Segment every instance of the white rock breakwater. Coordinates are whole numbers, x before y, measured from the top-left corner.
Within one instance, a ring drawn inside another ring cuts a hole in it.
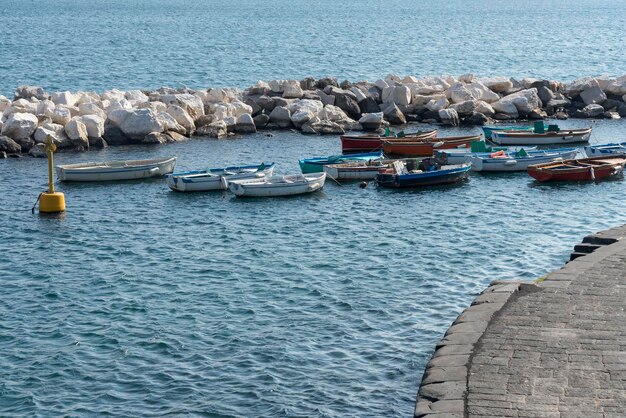
[[[41,87],[23,86],[18,88],[12,100],[0,95],[0,156],[27,154],[38,157],[44,157],[43,142],[49,134],[60,149],[84,151],[90,148],[142,143],[151,144],[181,141],[194,136],[221,138],[237,133],[253,133],[260,129],[296,129],[306,134],[340,134],[352,130],[375,131],[389,125],[401,125],[411,122],[440,123],[446,125],[481,125],[496,120],[535,120],[547,118],[618,118],[626,116],[626,75],[617,78],[601,77],[585,77],[566,83],[557,81],[526,78],[521,80],[503,77],[477,78],[470,73],[459,77],[448,76],[419,78],[390,75],[373,83],[368,81],[338,83],[335,78],[261,81],[247,89],[214,88],[203,90],[161,88],[155,91],[132,90],[128,91],[110,90],[100,94],[93,92],[59,92],[48,94]]]

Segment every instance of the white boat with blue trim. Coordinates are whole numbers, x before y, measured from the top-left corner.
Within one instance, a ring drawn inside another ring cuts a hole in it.
[[[499,151],[486,156],[474,156],[470,157],[473,171],[507,172],[518,171],[526,171],[529,165],[540,164],[555,161],[575,158],[578,153],[578,148],[562,149],[543,150],[527,152],[523,150],[516,152],[509,152]]]
[[[168,157],[157,159],[98,162],[92,162],[64,165],[60,165],[55,167],[58,179],[64,181],[91,182],[129,180],[157,177],[173,172],[176,162],[176,157]]]
[[[587,157],[591,157],[604,156],[612,154],[626,154],[626,141],[621,143],[612,143],[597,145],[592,145],[583,147],[583,150]]]
[[[233,180],[254,179],[262,178],[273,174],[275,163],[268,164],[263,163],[256,165],[233,166],[222,168],[189,171],[174,173],[166,175],[166,181],[171,190],[184,192],[224,190],[228,189],[228,182]]]
[[[271,176],[257,179],[239,180],[230,181],[227,188],[238,197],[275,197],[296,195],[314,192],[323,188],[327,174],[323,172],[321,173],[315,173],[291,175],[279,176]]]

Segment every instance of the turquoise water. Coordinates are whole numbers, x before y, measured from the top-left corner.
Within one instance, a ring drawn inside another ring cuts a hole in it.
[[[200,88],[215,86],[247,87],[262,79],[317,77],[329,75],[351,80],[367,79],[373,81],[390,73],[422,75],[461,74],[472,72],[478,75],[532,76],[565,80],[583,76],[606,74],[617,76],[624,74],[624,29],[626,25],[626,0],[570,2],[559,0],[530,0],[521,5],[518,1],[506,0],[487,2],[475,0],[423,1],[401,0],[350,0],[339,3],[329,0],[282,0],[260,3],[254,0],[223,1],[219,0],[1,0],[0,5],[0,94],[10,95],[19,84],[40,85],[49,91],[64,90],[94,90],[190,86]]]
[[[162,179],[102,184],[56,184],[67,198],[67,213],[59,218],[31,215],[30,207],[46,183],[46,160],[23,158],[0,161],[0,195],[2,199],[0,230],[0,371],[0,416],[62,415],[100,415],[315,416],[410,416],[425,364],[451,321],[494,279],[534,279],[563,264],[574,245],[587,233],[626,223],[626,189],[623,178],[596,184],[539,184],[524,173],[473,175],[462,185],[424,190],[399,191],[328,183],[322,192],[302,197],[245,200],[223,192],[191,194],[170,192]],[[57,163],[176,155],[180,169],[275,160],[279,172],[297,172],[297,158],[338,153],[341,146],[337,137],[312,137],[277,131],[272,138],[262,133],[231,140],[200,139],[171,145],[109,148],[101,151],[57,154]],[[593,142],[614,141],[625,129],[623,120],[594,123]],[[582,126],[586,121],[567,121],[564,126]],[[444,134],[468,133],[461,129],[447,129]]]

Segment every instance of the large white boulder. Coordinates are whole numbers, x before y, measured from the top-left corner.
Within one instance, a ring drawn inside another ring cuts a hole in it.
[[[459,81],[464,83],[468,84],[473,82],[475,78],[474,74],[470,73],[467,73],[460,76],[459,77]]]
[[[72,145],[70,140],[65,133],[64,126],[58,124],[50,123],[46,123],[41,126],[37,128],[34,134],[34,139],[36,143],[43,143],[49,134],[58,148],[64,148],[68,147]]]
[[[283,90],[282,98],[295,98],[300,99],[303,95],[303,91],[300,85],[300,82],[295,80],[289,80],[284,83]]]
[[[323,109],[319,114],[319,118],[323,121],[324,120],[335,122],[341,122],[349,119],[346,113],[340,108],[336,106],[330,105],[326,105]]]
[[[49,118],[52,118],[52,116],[56,107],[54,103],[50,100],[45,99],[47,100],[43,100],[37,104],[37,115],[43,115]]]
[[[275,124],[281,128],[288,128],[292,126],[291,115],[290,111],[286,107],[282,106],[276,106],[272,111],[269,116],[271,122]]]
[[[105,111],[99,106],[95,103],[85,103],[78,106],[79,116],[90,115],[96,115],[103,119],[107,118]]]
[[[438,113],[442,123],[447,125],[458,126],[459,124],[459,116],[456,110],[454,109],[443,109],[438,112]]]
[[[459,103],[452,104],[449,108],[457,111],[458,115],[470,115],[475,111],[478,101],[476,100],[469,100]]]
[[[128,137],[132,139],[142,139],[148,134],[154,132],[158,133],[163,132],[163,128],[156,115],[151,109],[139,109],[131,110],[119,109],[109,113],[109,119]]]
[[[480,93],[475,90],[468,89],[465,84],[459,82],[452,85],[446,92],[446,97],[453,103],[459,103],[464,102],[470,100],[477,100],[481,98]]]
[[[165,111],[161,112],[157,113],[157,117],[162,126],[164,127],[164,131],[169,132],[176,132],[182,135],[187,135],[187,130],[178,123],[175,118]]]
[[[70,107],[75,105],[77,100],[76,96],[68,91],[63,92],[56,92],[51,95],[51,100],[57,105],[63,104]]]
[[[518,118],[519,116],[518,110],[515,104],[509,99],[502,99],[498,101],[491,104],[496,113],[502,113],[509,116],[513,118]]]
[[[593,87],[585,90],[580,93],[580,96],[586,105],[593,104],[599,104],[605,101],[607,97],[603,90],[599,87]]]
[[[585,78],[580,78],[573,81],[565,86],[565,93],[572,97],[582,92],[582,91],[590,89],[594,87],[599,87],[599,83],[595,78],[591,77],[583,77]]]
[[[271,91],[275,93],[283,93],[286,80],[272,80],[267,84],[269,84]]]
[[[57,106],[54,110],[52,116],[51,114],[51,119],[53,123],[58,124],[64,126],[70,121],[72,116],[70,111],[67,107],[63,106]]]
[[[9,99],[4,96],[0,95],[0,112],[3,112],[9,105],[10,107],[11,102]]]
[[[294,125],[299,130],[303,125],[311,120],[315,117],[314,113],[310,111],[305,109],[300,109],[302,110],[298,110],[291,114],[291,120]]]
[[[227,97],[225,90],[221,88],[213,88],[207,92],[207,96],[206,97],[207,103],[222,103],[226,101],[226,97]],[[219,130],[219,127],[215,128]]]
[[[115,89],[111,90],[108,90],[101,94],[100,96],[102,100],[108,100],[112,102],[115,101],[120,101],[124,99],[125,99],[125,93],[122,91]]]
[[[303,99],[288,105],[287,108],[293,113],[300,111],[307,111],[312,113],[316,115],[321,112],[324,107],[323,103],[319,100]]]
[[[195,130],[195,126],[193,118],[181,107],[177,105],[171,105],[167,107],[166,112],[174,118],[179,125],[180,125],[190,134]]]
[[[219,104],[211,106],[213,113],[217,120],[222,120],[226,118],[227,117],[231,116],[231,108],[232,107],[224,105]]]
[[[384,116],[382,112],[378,112],[376,113],[367,113],[362,116],[359,121],[364,131],[375,131],[381,128],[384,122]]]
[[[377,88],[381,90],[381,91],[390,86],[385,80],[379,79],[374,84]],[[393,84],[394,83],[390,84],[393,85]]]
[[[490,104],[482,100],[477,102],[476,106],[475,111],[483,114],[488,117],[490,117],[494,115],[495,114],[495,110],[493,108]]]
[[[127,99],[123,98],[119,100],[111,100],[108,106],[107,105],[104,109],[107,115],[116,110],[123,109],[128,110],[132,110],[132,105]]]
[[[35,131],[38,125],[38,118],[34,115],[30,113],[13,113],[6,121],[1,131],[1,135],[7,136],[14,140],[29,138]]]
[[[77,92],[75,95],[76,98],[76,102],[74,106],[78,106],[82,104],[93,103],[100,103],[101,99],[100,95],[94,92]]]
[[[125,98],[129,100],[130,101],[141,102],[145,102],[149,100],[148,96],[143,93],[142,91],[138,90],[130,90],[126,92],[125,93]]]
[[[361,101],[366,99],[367,98],[366,94],[359,88],[357,87],[353,87],[349,90],[355,95],[357,102],[361,102]]]
[[[526,115],[536,109],[540,108],[542,103],[539,98],[538,93],[536,88],[521,90],[515,93],[508,95],[504,99],[512,102],[516,106],[518,113],[522,115]]]
[[[431,111],[435,112],[439,112],[439,111],[448,107],[449,105],[449,101],[444,97],[439,97],[441,98],[431,100],[427,103],[426,104],[426,108]]]
[[[394,103],[395,95],[395,86],[388,86],[390,87],[385,87],[382,91],[381,98],[383,103]]]
[[[402,85],[394,87],[394,97],[393,101],[398,105],[406,106],[410,104],[411,100],[411,90],[406,86]]]
[[[619,96],[626,95],[626,74],[614,80],[609,83],[604,90],[608,93],[614,94]]]
[[[92,114],[84,115],[77,118],[79,120],[84,124],[87,130],[88,137],[95,138],[101,138],[104,133],[104,127],[105,119],[98,115]]]
[[[242,115],[245,114],[252,114],[253,110],[252,106],[249,105],[239,100],[234,100],[230,105],[230,115],[231,115],[237,118]]]
[[[483,83],[477,81],[466,85],[466,89],[470,91],[474,97],[480,100],[490,103],[494,102],[500,99],[500,95],[487,88]]]
[[[479,80],[485,86],[492,91],[498,93],[504,93],[512,89],[513,85],[512,81],[508,78],[504,77],[492,77],[488,78],[483,78]]]
[[[160,96],[160,101],[167,105],[176,105],[184,109],[187,114],[195,121],[196,120],[205,114],[204,109],[204,104],[201,98],[192,94],[184,93],[182,94],[169,94]]]
[[[419,81],[416,77],[412,76],[406,76],[400,81],[404,84],[414,83],[418,83]]]
[[[256,133],[256,126],[252,117],[250,113],[242,113],[237,117],[236,122],[235,131],[241,133]]]
[[[80,119],[80,117],[74,117],[65,127],[65,132],[67,136],[70,140],[73,145],[81,147],[88,148],[89,144],[87,128],[84,124]]]

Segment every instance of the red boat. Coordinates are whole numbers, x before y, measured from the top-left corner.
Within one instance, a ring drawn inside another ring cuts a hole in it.
[[[528,166],[528,174],[534,178],[542,182],[553,181],[585,181],[598,180],[618,175],[623,172],[624,167],[626,163],[626,154],[621,154],[602,157],[597,157],[578,159],[558,161]]]
[[[429,130],[425,131],[419,131],[405,135],[399,138],[394,136],[374,135],[369,134],[363,135],[341,135],[342,149],[342,153],[369,152],[382,149],[383,141],[387,139],[392,139],[400,141],[418,140],[422,139],[433,138],[437,136],[437,130]]]
[[[480,135],[474,135],[470,136],[446,137],[438,137],[425,139],[401,140],[390,139],[383,142],[383,150],[385,154],[400,156],[432,156],[435,150],[471,147],[471,143],[480,140]]]

